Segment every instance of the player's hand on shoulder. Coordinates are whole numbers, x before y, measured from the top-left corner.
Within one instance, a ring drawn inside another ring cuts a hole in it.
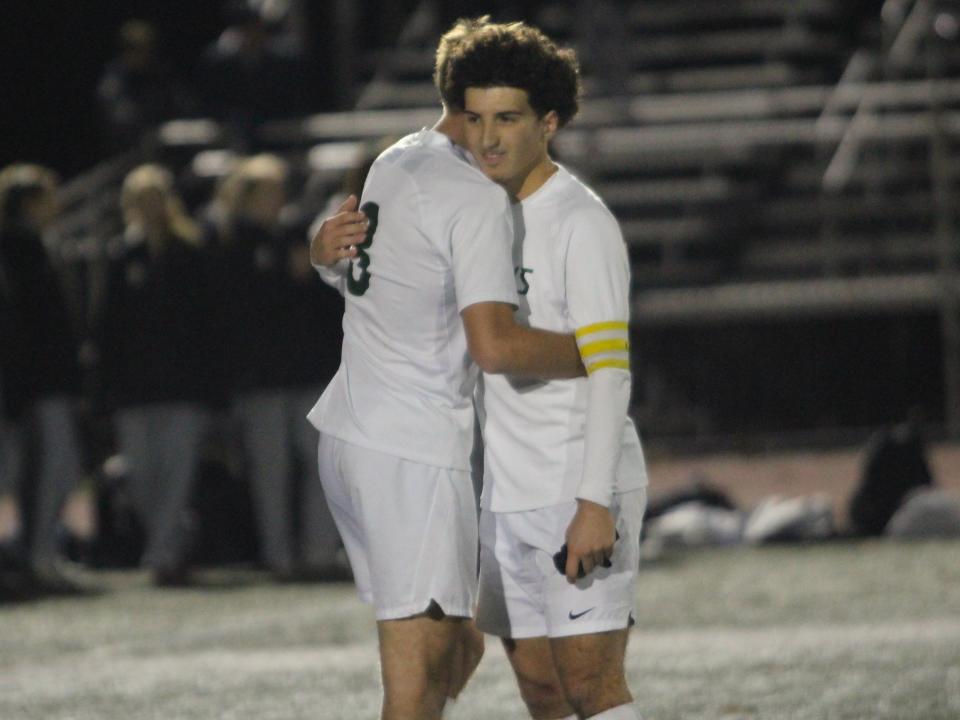
[[[578,508],[567,529],[566,540],[568,551],[565,573],[569,582],[576,582],[581,566],[584,575],[589,574],[595,567],[608,565],[614,550],[616,538],[615,521],[608,508],[585,499],[577,499]]]
[[[358,210],[358,198],[351,194],[338,208],[337,213],[325,219],[313,235],[310,242],[310,262],[316,266],[331,267],[342,259],[355,257],[357,253],[356,246],[364,241],[368,223],[366,215]]]

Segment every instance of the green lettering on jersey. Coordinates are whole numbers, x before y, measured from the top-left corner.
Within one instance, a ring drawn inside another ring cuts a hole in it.
[[[527,273],[533,273],[534,269],[520,266],[515,268],[515,274],[518,280],[518,293],[521,295],[525,295],[528,293],[530,285],[526,278]]]

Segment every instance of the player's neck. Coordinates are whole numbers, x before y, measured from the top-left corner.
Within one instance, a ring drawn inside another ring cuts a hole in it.
[[[442,115],[432,129],[447,136],[456,144],[462,147],[466,147],[466,140],[464,130],[463,113],[451,112],[448,108],[444,107]]]
[[[531,195],[541,188],[558,169],[558,166],[553,162],[549,156],[544,156],[543,160],[539,163],[514,187],[508,188],[512,195],[518,200],[523,200]]]

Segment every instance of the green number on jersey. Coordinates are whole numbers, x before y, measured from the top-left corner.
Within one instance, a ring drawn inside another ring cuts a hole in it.
[[[530,285],[526,278],[527,273],[533,274],[534,270],[533,269],[520,266],[516,266],[514,270],[519,282],[518,285],[518,294],[524,296],[529,292]]]
[[[370,262],[370,256],[366,251],[371,247],[378,224],[379,205],[374,202],[365,202],[360,209],[367,216],[369,223],[364,242],[357,245],[358,253],[356,263],[360,270],[359,276],[355,278],[353,270],[354,261],[351,261],[347,280],[347,288],[350,293],[356,296],[361,296],[368,290],[371,275],[368,269]]]

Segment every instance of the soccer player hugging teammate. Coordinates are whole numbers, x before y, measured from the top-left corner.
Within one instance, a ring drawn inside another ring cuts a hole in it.
[[[470,622],[477,599],[477,517],[469,460],[474,434],[473,394],[479,367],[486,372],[545,378],[580,377],[584,370],[572,332],[558,333],[517,324],[513,315],[519,301],[513,273],[511,207],[506,194],[465,158],[462,107],[449,104],[444,93],[444,112],[438,124],[396,142],[374,161],[363,188],[359,214],[353,197],[321,225],[311,242],[311,258],[325,279],[346,296],[341,367],[308,417],[320,431],[319,467],[325,493],[348,554],[361,598],[374,606],[377,619],[384,695],[382,720],[439,719],[447,697],[457,695],[478,661],[483,639]],[[437,55],[437,78],[446,78],[446,54],[482,22],[460,23],[442,38]]]
[[[589,377],[531,383],[486,374],[483,384],[485,471],[480,527],[481,569],[477,627],[502,638],[529,711],[537,720],[567,717],[617,719],[638,718],[624,675],[624,659],[639,563],[639,535],[646,502],[646,474],[639,438],[627,414],[630,391],[628,332],[629,266],[620,226],[598,196],[549,156],[548,142],[577,112],[579,83],[576,57],[530,26],[516,23],[483,27],[455,47],[449,61],[449,95],[465,109],[467,144],[485,174],[506,189],[514,200],[515,227],[523,228],[517,274],[524,312],[531,326],[563,333],[574,332]],[[566,556],[556,553],[565,544]]]

